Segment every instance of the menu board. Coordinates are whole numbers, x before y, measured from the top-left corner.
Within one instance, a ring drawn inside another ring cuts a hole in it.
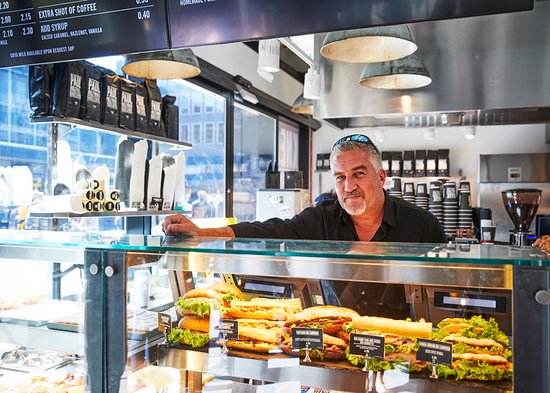
[[[60,0],[0,0],[0,67],[68,60],[154,50],[169,48],[166,16],[165,0],[78,0],[74,1]]]
[[[314,33],[353,29],[365,27],[406,23],[528,10],[533,8],[533,0],[350,0],[171,0],[167,0],[170,32],[173,48],[275,37],[283,37]]]

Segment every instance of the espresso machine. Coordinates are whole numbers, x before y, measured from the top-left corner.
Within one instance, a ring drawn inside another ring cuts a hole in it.
[[[532,244],[536,238],[535,234],[529,230],[532,221],[535,216],[541,200],[542,191],[538,189],[511,189],[513,190],[502,191],[502,197],[505,208],[515,227],[511,232],[510,237],[510,244],[516,246],[528,246]]]

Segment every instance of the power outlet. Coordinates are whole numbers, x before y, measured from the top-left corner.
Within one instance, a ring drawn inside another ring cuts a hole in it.
[[[507,174],[508,182],[521,182],[522,180],[522,168],[520,167],[508,167],[507,170]]]
[[[406,284],[404,287],[406,299],[407,304],[419,304],[423,303],[423,300],[421,286],[417,285],[413,285]]]

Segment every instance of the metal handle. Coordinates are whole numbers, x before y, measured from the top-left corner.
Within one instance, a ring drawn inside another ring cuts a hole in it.
[[[106,277],[112,277],[114,274],[114,270],[112,266],[106,266],[104,272]]]
[[[546,290],[538,290],[535,295],[535,299],[539,304],[544,305],[549,305],[550,303],[550,291]]]
[[[99,269],[98,265],[96,264],[91,264],[89,267],[89,273],[92,275],[96,275],[98,273]]]

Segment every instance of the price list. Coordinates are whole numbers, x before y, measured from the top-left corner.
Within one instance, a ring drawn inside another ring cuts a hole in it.
[[[0,67],[50,62],[164,49],[169,48],[166,18],[166,10],[164,0],[78,0],[74,1],[60,0],[0,0]]]

